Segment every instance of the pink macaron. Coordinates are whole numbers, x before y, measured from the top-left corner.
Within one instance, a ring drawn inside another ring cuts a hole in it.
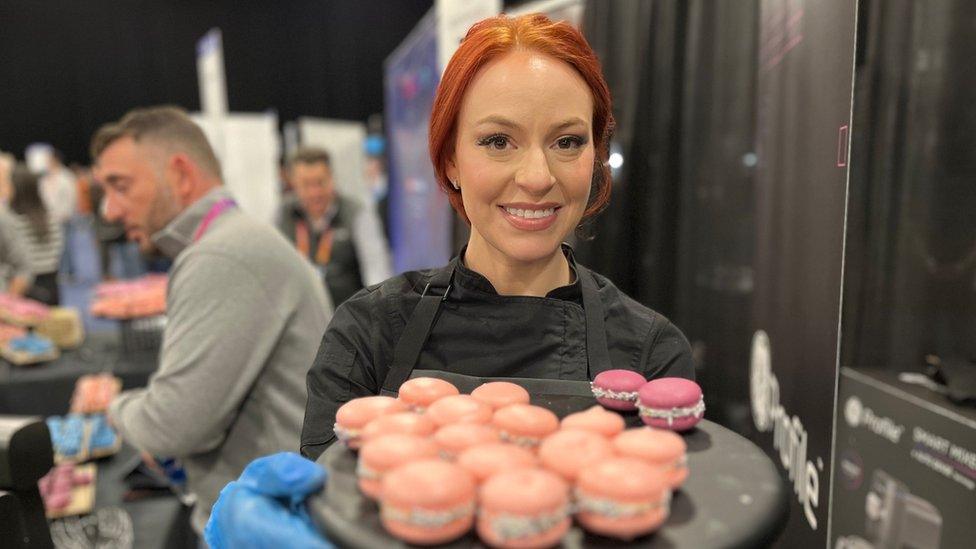
[[[683,378],[670,377],[656,379],[648,382],[640,388],[638,406],[641,418],[644,423],[653,427],[678,431],[685,431],[694,427],[703,417],[705,410],[705,406],[701,389],[696,382]]]
[[[569,485],[557,475],[541,469],[522,469],[498,473],[487,480],[479,489],[479,501],[480,507],[477,520],[477,530],[481,539],[491,546],[504,549],[540,549],[556,545],[568,531],[571,522]]]
[[[636,409],[637,395],[639,388],[647,382],[643,375],[629,370],[615,369],[599,373],[591,383],[591,389],[598,402],[606,408],[623,411],[631,411]]]
[[[360,432],[360,437],[363,444],[378,436],[395,433],[410,434],[425,437],[431,436],[435,432],[436,426],[431,419],[425,416],[411,412],[399,412],[378,417],[367,424]]]
[[[379,499],[383,476],[388,472],[402,465],[415,461],[437,458],[439,450],[437,446],[431,439],[409,434],[387,434],[364,441],[359,453],[356,471],[360,490],[371,499]]]
[[[589,465],[614,457],[614,451],[611,442],[605,437],[593,431],[573,429],[563,429],[549,436],[540,445],[538,455],[540,461],[545,468],[558,474],[568,481],[573,482],[577,477],[579,471]]]
[[[351,449],[358,449],[360,445],[360,430],[373,420],[383,415],[407,411],[407,405],[397,399],[386,396],[368,396],[353,399],[345,403],[337,410],[334,431],[338,439]]]
[[[499,430],[502,440],[524,447],[535,448],[546,437],[559,429],[559,419],[553,412],[543,407],[525,404],[515,404],[496,410],[491,423]]]
[[[621,457],[600,462],[582,470],[578,476],[575,493],[576,497],[577,519],[586,530],[598,534],[625,540],[629,540],[654,531],[661,526],[669,514],[671,493],[663,472],[639,459]]]
[[[413,411],[423,412],[429,405],[443,397],[459,394],[459,390],[452,383],[438,378],[426,377],[420,377],[411,379],[403,383],[398,392],[398,398],[409,406]]]
[[[433,439],[441,449],[441,458],[453,460],[466,449],[477,445],[500,442],[500,436],[497,429],[489,424],[465,423],[452,423],[439,428],[434,434]]]
[[[606,437],[611,438],[623,431],[625,427],[625,422],[623,418],[615,412],[607,410],[599,406],[594,406],[584,411],[575,413],[566,416],[561,420],[561,429],[578,429],[591,431],[602,435]]]
[[[380,510],[381,524],[391,535],[409,543],[420,545],[434,545],[449,542],[461,536],[471,528],[474,522],[476,490],[475,482],[467,471],[457,465],[437,459],[429,459],[407,463],[385,474],[382,483]]]
[[[499,381],[497,382],[489,382],[481,385],[471,392],[471,396],[487,404],[496,410],[503,407],[513,404],[530,404],[530,396],[527,390],[517,384],[509,382]]]
[[[511,444],[496,442],[470,447],[459,454],[457,458],[457,464],[472,474],[476,482],[482,482],[496,473],[525,468],[537,468],[538,460],[531,451]]]
[[[439,427],[453,423],[489,423],[492,419],[492,408],[468,395],[461,394],[444,397],[431,404],[424,414],[429,418]]]
[[[687,465],[687,445],[681,436],[670,431],[645,427],[626,430],[614,438],[612,442],[614,448],[620,456],[637,458],[664,471],[671,489],[678,489],[687,478],[689,473]]]

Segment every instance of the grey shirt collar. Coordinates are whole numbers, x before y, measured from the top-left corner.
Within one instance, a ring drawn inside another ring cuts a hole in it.
[[[152,235],[151,239],[156,247],[166,256],[174,259],[187,247],[191,244],[194,234],[206,214],[214,204],[225,198],[233,198],[225,187],[217,187],[196,201],[179,214],[163,229]]]

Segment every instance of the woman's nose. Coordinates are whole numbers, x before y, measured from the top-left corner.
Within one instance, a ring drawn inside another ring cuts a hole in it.
[[[552,174],[544,151],[540,148],[533,148],[527,152],[517,173],[515,179],[516,184],[521,187],[534,194],[545,194],[555,184],[556,180]]]

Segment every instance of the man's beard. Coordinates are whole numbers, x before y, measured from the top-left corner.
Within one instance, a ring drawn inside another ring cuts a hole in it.
[[[159,181],[157,191],[149,210],[145,227],[146,231],[138,243],[141,252],[147,256],[161,254],[152,239],[154,235],[166,227],[181,211],[180,207],[169,184],[164,181]]]

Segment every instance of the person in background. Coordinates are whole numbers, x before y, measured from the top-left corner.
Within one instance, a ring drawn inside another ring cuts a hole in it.
[[[436,179],[460,217],[472,227],[466,247],[445,267],[404,273],[356,295],[336,311],[308,377],[308,402],[300,452],[315,460],[335,441],[335,412],[342,404],[360,396],[397,393],[401,383],[422,368],[460,386],[474,387],[488,378],[516,379],[536,387],[533,396],[544,399],[547,391],[572,386],[586,394],[597,372],[627,368],[648,378],[677,377],[695,379],[690,346],[682,332],[667,318],[625,295],[609,280],[578,263],[564,240],[609,203],[612,182],[608,160],[613,124],[610,93],[595,54],[577,29],[537,13],[518,17],[497,16],[480,21],[471,28],[446,67],[432,106],[428,145]],[[262,458],[247,474],[224,490],[208,529],[208,539],[234,539],[240,523],[249,520],[248,531],[258,532],[264,517],[246,510],[298,500],[324,483],[323,475],[312,475],[315,463],[299,468],[292,453]],[[300,512],[294,510],[286,530],[266,530],[281,540],[315,534],[314,525],[299,522]],[[273,547],[274,536],[259,541]]]
[[[39,178],[23,165],[17,165],[12,172],[11,178],[13,187],[10,208],[13,215],[14,227],[20,237],[26,244],[34,281],[24,296],[56,307],[60,302],[60,295],[58,283],[58,268],[64,245],[62,226],[48,211],[39,193]]]
[[[365,145],[366,157],[366,162],[364,170],[364,183],[369,192],[373,207],[382,223],[384,234],[389,242],[390,236],[388,220],[389,214],[389,185],[385,151],[385,140],[381,134],[372,134],[367,136]]]
[[[336,190],[329,153],[323,149],[307,147],[298,150],[287,162],[287,177],[296,199],[285,201],[279,223],[281,231],[321,273],[334,303],[337,307],[362,288],[381,282],[391,275],[390,256],[384,232],[373,208],[351,198],[340,195]]]
[[[5,205],[9,205],[10,198],[12,193],[12,185],[10,179],[11,174],[15,161],[14,157],[7,153],[0,151],[0,206]]]
[[[11,171],[14,165],[14,160],[12,156],[0,152],[0,291],[18,296],[24,295],[33,283],[33,274],[27,246],[16,227],[16,222],[8,207],[9,201],[12,195]]]
[[[60,151],[54,150],[48,162],[48,168],[41,177],[39,191],[48,212],[61,227],[65,242],[69,242],[73,233],[71,223],[77,209],[77,190],[75,178],[71,171],[64,164]],[[62,254],[60,258],[60,271],[68,277],[73,276],[74,272],[71,256],[71,245],[65,245],[62,249]]]
[[[306,397],[305,376],[331,314],[331,304],[313,269],[275,229],[241,211],[223,185],[220,165],[202,130],[180,108],[155,107],[131,111],[116,123],[105,125],[93,136],[91,148],[95,179],[104,189],[104,215],[109,222],[122,222],[128,238],[138,243],[142,253],[158,252],[173,259],[167,294],[167,319],[158,366],[147,387],[123,392],[111,404],[107,415],[123,439],[150,455],[179,458],[185,467],[188,489],[198,497],[191,519],[193,529],[201,533],[220,489],[239,474],[257,456],[297,447]]]

